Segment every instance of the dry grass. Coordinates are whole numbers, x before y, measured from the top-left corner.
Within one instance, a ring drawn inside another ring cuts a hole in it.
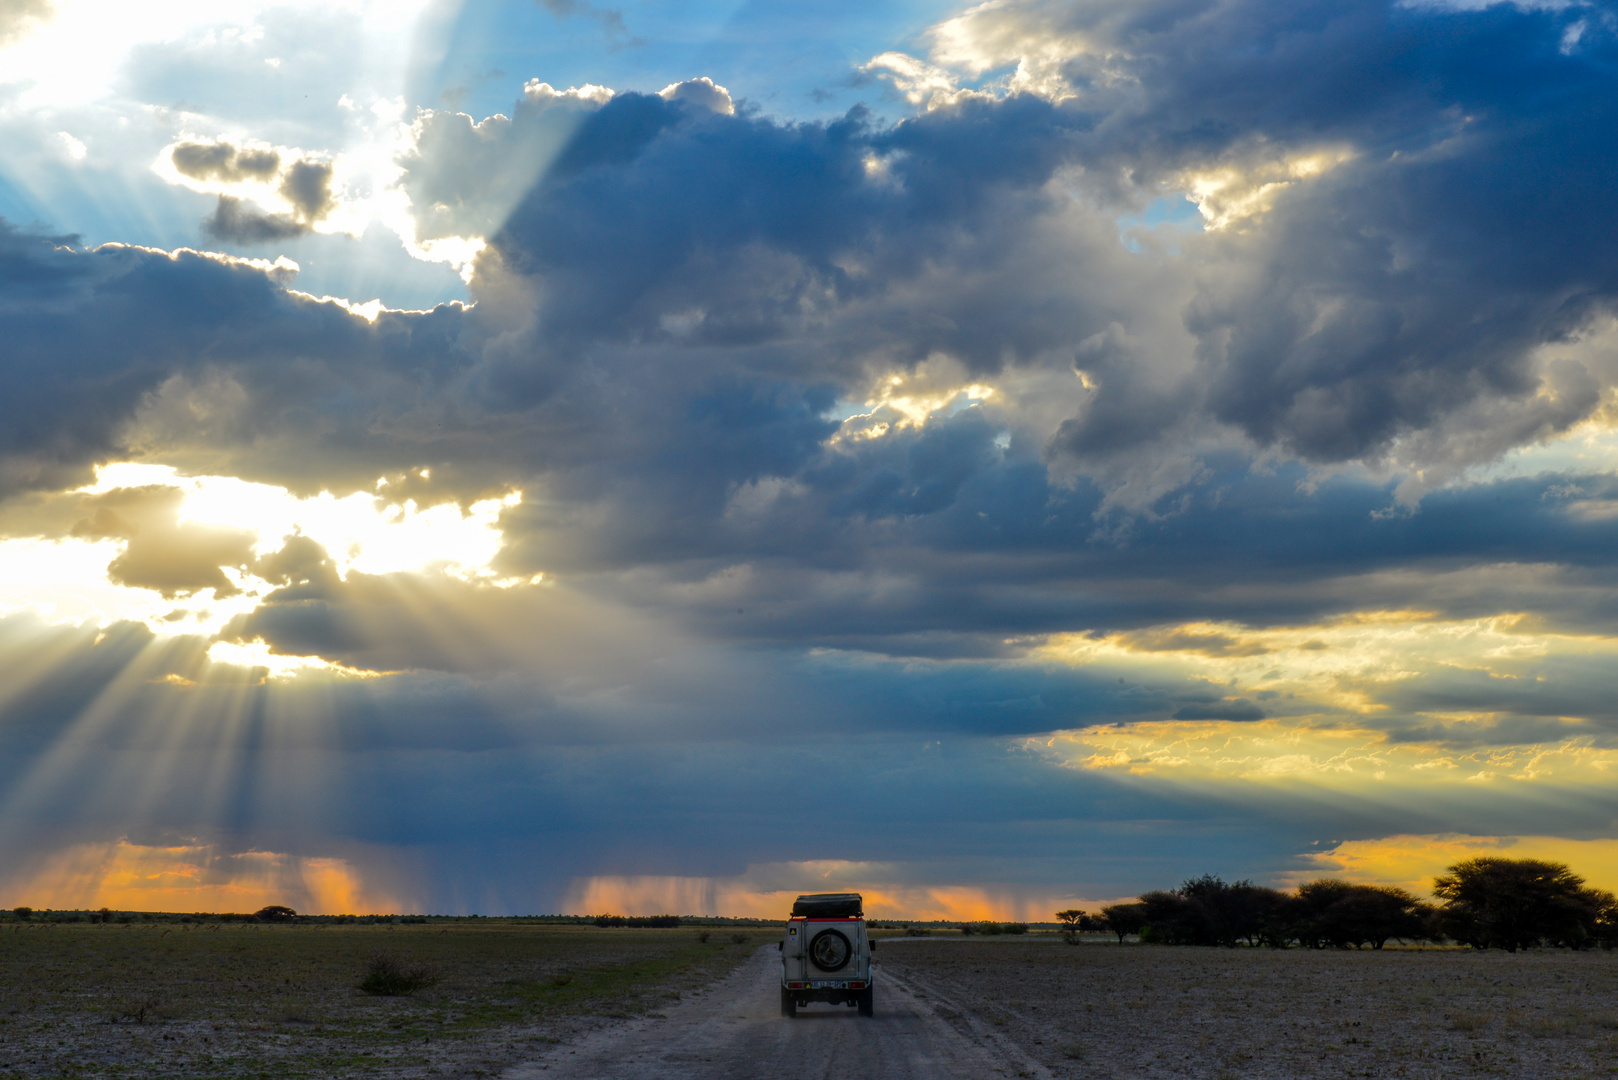
[[[506,1064],[534,1056],[535,1048],[611,1017],[639,1014],[727,972],[748,955],[754,943],[700,942],[694,930],[587,929],[482,922],[478,925],[328,926],[232,925],[187,930],[174,925],[0,927],[0,1077],[313,1078],[495,1075]],[[385,954],[407,971],[430,971],[438,981],[407,996],[371,996],[358,989],[378,954]]]
[[[1495,1075],[1516,1078],[1607,1076],[1618,1072],[1618,954],[1546,952],[1513,955],[1452,950],[1315,951],[1221,950],[1088,943],[1074,948],[1046,941],[928,941],[885,949],[883,967],[931,982],[951,1000],[937,1004],[942,1013],[962,1009],[1018,1042],[1059,1076],[1109,1078],[1241,1078],[1245,1080],[1303,1080],[1318,1077],[1426,1078]]]

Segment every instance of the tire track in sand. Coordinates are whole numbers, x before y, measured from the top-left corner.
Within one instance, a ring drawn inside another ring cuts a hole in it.
[[[796,1020],[779,1014],[779,961],[776,949],[764,946],[730,976],[668,1007],[665,1018],[647,1018],[590,1033],[575,1043],[559,1045],[537,1060],[505,1070],[501,1080],[750,1080],[764,1076],[779,1080],[925,1080],[1003,1076],[1048,1078],[1051,1074],[1006,1039],[983,1027],[932,988],[887,974],[877,965],[875,1017],[861,1018],[854,1008],[819,1004],[800,1009]]]

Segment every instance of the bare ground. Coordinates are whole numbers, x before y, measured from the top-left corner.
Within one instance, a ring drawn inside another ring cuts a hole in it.
[[[767,947],[725,979],[648,1019],[603,1029],[552,1048],[535,1062],[504,1072],[503,1080],[782,1080],[939,1080],[1016,1076],[1045,1077],[1051,1075],[1012,1041],[955,1009],[939,1006],[937,995],[913,986],[908,979],[882,970],[877,980],[876,1016],[864,1019],[851,1007],[818,1004],[799,1010],[797,1018],[784,1018],[779,1011],[780,960],[776,949]]]
[[[1309,1080],[1316,1077],[1606,1077],[1618,1072],[1618,955],[1545,951],[1514,955],[1453,950],[1314,951],[1217,950],[1022,939],[887,939],[880,948],[875,1019],[842,1007],[812,1006],[795,1020],[780,1017],[774,935],[620,930],[462,924],[449,928],[53,927],[0,930],[0,1080],[43,1077],[286,1078],[569,1077],[626,1080],[916,1078],[1019,1076],[1124,1080]],[[439,973],[437,984],[410,998],[373,998],[355,990],[366,959],[381,948]]]
[[[0,1078],[76,1077],[202,1080],[473,1077],[489,1076],[552,1045],[677,1001],[682,992],[719,978],[752,955],[765,935],[547,926],[463,920],[448,926],[361,926],[8,924],[0,928]],[[372,955],[389,952],[407,968],[427,968],[438,980],[408,997],[372,997],[356,989]]]
[[[908,941],[883,950],[884,972],[940,994],[945,1008],[1002,1034],[1057,1076],[1085,1078],[1179,1078],[1306,1080],[1317,1077],[1606,1077],[1618,1072],[1618,954],[1539,951],[1514,955],[1453,950],[1339,951],[1177,948],[1093,943],[1069,946],[1045,941]]]

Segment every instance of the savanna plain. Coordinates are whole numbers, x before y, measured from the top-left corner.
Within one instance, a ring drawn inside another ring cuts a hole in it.
[[[647,1014],[727,973],[767,939],[762,932],[612,929],[457,919],[413,925],[283,925],[246,923],[0,924],[0,1077],[287,1078],[488,1076],[600,1024]],[[372,994],[359,988],[381,968],[403,978],[406,993]]]
[[[0,1077],[495,1077],[512,1065],[565,1053],[573,1039],[636,1023],[703,1023],[704,990],[777,938],[772,928],[633,929],[457,920],[413,925],[95,924],[0,925]],[[1088,1078],[1511,1077],[1591,1077],[1618,1074],[1618,953],[1545,949],[1512,954],[1454,949],[1313,950],[1219,949],[1112,943],[1095,937],[1075,946],[1037,932],[1016,940],[942,936],[884,941],[878,963],[967,1037],[1014,1045],[1055,1076]],[[375,995],[359,989],[379,961],[420,981],[409,994]],[[773,1007],[775,986],[758,987]],[[851,1012],[837,1024],[862,1024]]]
[[[1618,1074],[1618,952],[1537,950],[1513,954],[1453,948],[1334,950],[1178,947],[1088,942],[1072,947],[1035,938],[1023,941],[908,941],[884,952],[884,964],[914,985],[944,994],[948,1010],[963,1013],[1014,1041],[1057,1076],[1139,1078],[1451,1077],[1490,1075],[1517,1077],[1591,1077]]]

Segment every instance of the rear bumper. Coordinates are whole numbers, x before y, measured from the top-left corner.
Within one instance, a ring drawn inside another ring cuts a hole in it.
[[[856,1004],[872,985],[870,981],[851,980],[846,982],[839,980],[844,985],[815,987],[804,983],[782,983],[783,993],[789,995],[799,1003],[818,1002],[837,1004]]]

